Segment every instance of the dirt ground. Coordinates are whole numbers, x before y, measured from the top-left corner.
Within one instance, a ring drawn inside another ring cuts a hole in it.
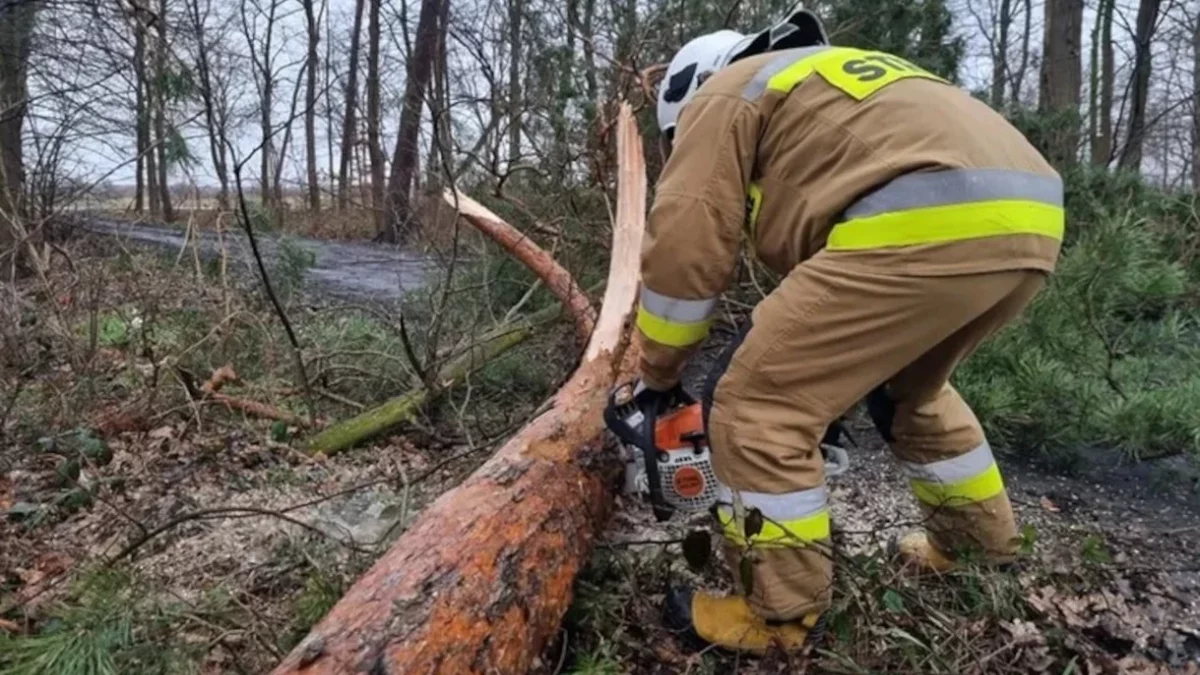
[[[80,577],[111,566],[136,574],[149,597],[166,599],[152,608],[170,630],[163,634],[200,673],[262,673],[295,643],[422,507],[479,465],[505,434],[447,438],[426,425],[334,457],[307,456],[290,442],[296,431],[206,402],[178,408],[146,398],[128,379],[154,371],[154,354],[104,347],[88,362],[52,361],[30,386],[55,405],[56,443],[91,443],[73,436],[78,425],[99,429],[112,458],[102,463],[86,462],[70,481],[62,478],[63,455],[14,444],[34,437],[9,418],[0,472],[0,630],[18,634],[37,630]],[[1088,453],[1069,471],[1008,455],[999,457],[1030,551],[1015,571],[974,571],[936,579],[902,579],[880,552],[888,538],[920,520],[906,486],[869,424],[855,418],[851,471],[830,480],[839,557],[835,612],[827,642],[810,662],[779,658],[741,659],[713,651],[693,655],[662,624],[658,606],[669,583],[685,582],[729,590],[731,579],[719,563],[691,571],[681,555],[679,542],[690,529],[704,526],[705,515],[658,525],[646,507],[623,497],[578,587],[563,629],[534,673],[777,673],[788,672],[1082,673],[1200,674],[1200,491],[1195,462],[1178,457],[1129,467],[1105,451]],[[127,301],[154,278],[176,312],[226,307],[230,299],[198,289],[176,298],[172,277],[135,262],[97,303]],[[273,370],[233,392],[271,400],[292,397]],[[136,403],[154,413],[135,424],[104,426]],[[72,406],[82,382],[98,388],[91,407]],[[91,488],[95,501],[69,506],[72,483]],[[715,345],[693,367],[692,383],[711,358]]]

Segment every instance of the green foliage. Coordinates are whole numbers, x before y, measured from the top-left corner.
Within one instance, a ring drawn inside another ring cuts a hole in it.
[[[277,259],[269,272],[271,280],[279,294],[282,301],[288,301],[302,288],[307,273],[316,263],[316,255],[293,237],[285,235],[280,237],[277,243],[278,253]]]
[[[1135,458],[1200,450],[1200,385],[1193,376],[1200,361],[1200,335],[1190,297],[1188,271],[1173,253],[1171,239],[1157,231],[1153,223],[1129,214],[1123,217],[1104,217],[1079,229],[1048,284],[1019,320],[985,344],[956,374],[956,383],[994,437],[1019,449],[1057,454],[1097,447],[1116,448]]]
[[[934,73],[956,82],[959,65],[965,50],[965,38],[952,34],[953,16],[945,0],[921,0],[917,2],[901,0],[842,0],[833,4],[832,9],[822,13],[833,42],[841,45],[885,51],[907,59]]]
[[[330,611],[345,591],[344,580],[338,575],[332,574],[322,569],[313,569],[312,573],[306,578],[303,589],[295,599],[292,612],[292,626],[283,648],[290,649],[302,639],[314,625]]]
[[[185,673],[194,670],[187,656],[187,649],[176,640],[175,632],[168,626],[175,610],[152,599],[138,580],[130,574],[114,570],[103,570],[85,575],[73,588],[69,602],[60,602],[38,631],[29,636],[12,636],[0,632],[0,675],[115,675],[127,673]]]
[[[1083,117],[1077,109],[1066,108],[1048,112],[1021,107],[1008,112],[1007,119],[1050,161],[1056,166],[1069,166],[1073,164],[1077,154],[1077,148]]]

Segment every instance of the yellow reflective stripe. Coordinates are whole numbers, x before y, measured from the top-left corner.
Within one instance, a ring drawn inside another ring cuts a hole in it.
[[[953,483],[943,483],[914,479],[910,480],[911,489],[920,501],[933,506],[954,506],[956,502],[960,504],[984,501],[1003,492],[1005,488],[997,463],[993,462],[988,468],[976,476]]]
[[[774,548],[801,548],[810,542],[827,539],[831,536],[831,522],[828,509],[822,509],[816,513],[800,518],[785,520],[765,520],[761,532],[750,539],[750,545]],[[747,545],[746,537],[735,521],[731,509],[722,506],[718,511],[718,516],[722,526],[724,536],[732,542],[741,546]]]
[[[888,53],[847,48],[832,48],[803,58],[774,74],[767,80],[766,89],[784,92],[789,92],[814,73],[818,73],[827,82],[857,100],[863,100],[880,89],[899,80],[909,78],[920,78],[946,83],[945,79],[933,74],[906,60]]]
[[[946,242],[1015,234],[1030,234],[1046,236],[1061,241],[1064,228],[1064,210],[1060,207],[1037,202],[1020,200],[998,200],[912,209],[855,219],[838,224],[832,230],[827,241],[827,250],[856,250]]]
[[[687,347],[702,341],[707,336],[712,322],[708,320],[686,323],[671,321],[655,315],[639,305],[636,322],[637,326],[646,337],[661,344],[673,347]]]

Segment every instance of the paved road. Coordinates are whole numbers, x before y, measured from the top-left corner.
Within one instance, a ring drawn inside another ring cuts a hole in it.
[[[373,300],[394,300],[421,286],[432,266],[428,259],[412,253],[382,245],[326,241],[292,237],[290,242],[312,252],[316,263],[307,271],[307,278],[321,286],[324,292],[345,298]],[[220,254],[221,244],[216,232],[206,230],[194,233],[192,242],[186,242],[183,230],[160,226],[130,223],[104,218],[90,217],[77,220],[80,227],[91,232],[110,235],[140,243],[178,249],[188,243],[198,246],[202,257],[214,257]],[[239,229],[224,234],[224,244],[231,257],[253,271],[254,262],[248,239]],[[257,233],[260,250],[269,266],[279,257],[278,237]]]

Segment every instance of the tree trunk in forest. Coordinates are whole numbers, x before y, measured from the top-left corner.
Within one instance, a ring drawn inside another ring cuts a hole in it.
[[[345,106],[338,177],[338,209],[344,211],[349,207],[349,180],[357,130],[357,102],[358,86],[357,77],[362,18],[364,9],[364,0],[356,0],[353,28],[351,36],[347,86],[345,93]]]
[[[522,24],[523,4],[522,0],[508,0],[508,41],[510,54],[508,92],[508,142],[507,165],[510,172],[520,160],[521,118],[523,112],[521,83],[522,33]]]
[[[150,144],[147,86],[145,71],[145,16],[139,4],[135,1],[133,8],[134,51],[132,56],[135,78],[136,150],[137,154],[135,174],[135,213],[142,214],[145,209],[147,164]]]
[[[1011,74],[1009,86],[1011,98],[1015,103],[1021,103],[1021,96],[1030,58],[1030,47],[1032,36],[1032,0],[1024,0],[1023,5],[1024,24],[1022,34],[1019,66]]]
[[[1112,119],[1112,110],[1114,103],[1115,72],[1114,67],[1114,51],[1112,41],[1112,29],[1115,0],[1102,0],[1101,12],[1098,17],[1101,26],[1100,41],[1101,48],[1100,65],[1101,73],[1100,77],[1098,103],[1099,117],[1096,143],[1093,155],[1093,163],[1099,166],[1107,166],[1112,159],[1114,143],[1114,131]]]
[[[158,16],[155,22],[157,37],[155,49],[155,81],[153,101],[154,107],[154,133],[156,137],[157,177],[162,218],[167,222],[172,222],[175,218],[169,183],[169,167],[167,159],[166,116],[167,93],[165,84],[168,22],[166,0],[158,0]]]
[[[993,58],[992,85],[990,95],[992,108],[999,109],[1003,106],[1006,80],[1008,76],[1008,64],[1009,34],[1012,21],[1012,0],[1001,0],[999,9],[996,44]]]
[[[384,196],[384,163],[380,133],[381,100],[379,67],[381,34],[380,17],[382,0],[369,0],[368,56],[366,88],[367,94],[367,136],[371,181],[371,205],[375,221],[375,230],[381,231],[385,223]]]
[[[587,561],[594,539],[611,511],[613,483],[620,468],[616,454],[606,450],[602,416],[612,385],[632,375],[637,355],[626,329],[636,301],[639,253],[643,233],[646,181],[640,143],[629,106],[622,104],[618,135],[621,174],[618,184],[618,215],[613,231],[613,251],[602,311],[580,367],[552,399],[550,408],[532,420],[465,481],[437,499],[272,672],[276,675],[361,672],[525,674],[555,633],[571,600],[574,578]]]
[[[217,101],[204,19],[200,12],[199,0],[189,0],[188,9],[197,45],[197,67],[199,78],[199,88],[204,109],[205,123],[208,130],[209,149],[214,169],[219,183],[218,208],[223,211],[229,209],[229,179],[226,158],[227,152],[224,116],[217,111]]]
[[[1192,38],[1193,56],[1192,127],[1192,172],[1191,179],[1194,192],[1200,192],[1200,10],[1193,18],[1193,34]]]
[[[264,208],[273,212],[276,206],[273,199],[272,167],[275,153],[274,134],[272,126],[272,108],[274,100],[274,75],[272,71],[272,45],[276,16],[279,0],[270,0],[270,7],[267,18],[261,61],[251,54],[259,73],[260,85],[260,96],[259,107],[262,144],[260,150],[260,199]],[[248,33],[247,40],[252,53],[254,49],[254,34]]]
[[[1132,81],[1132,91],[1127,139],[1122,148],[1118,164],[1121,169],[1139,171],[1141,166],[1146,122],[1145,117],[1151,70],[1151,45],[1158,17],[1161,0],[1141,0],[1137,14],[1135,38],[1135,51]]]
[[[1047,0],[1045,7],[1045,26],[1039,96],[1039,108],[1042,112],[1067,114],[1078,113],[1081,100],[1081,49],[1083,6],[1083,0]],[[1055,140],[1051,159],[1057,164],[1071,164],[1076,161],[1079,142],[1079,131],[1075,123],[1064,120],[1058,136]]]
[[[21,197],[23,192],[24,174],[22,147],[23,138],[22,129],[27,107],[27,66],[37,5],[20,0],[0,0],[0,283],[5,283],[26,271],[21,263],[18,240],[18,219],[22,217]]]
[[[313,213],[321,210],[319,177],[317,166],[316,143],[317,85],[319,62],[318,54],[319,32],[318,20],[314,8],[314,0],[303,0],[308,36],[305,109],[305,135],[307,178],[308,206]]]
[[[424,93],[427,89],[439,40],[439,32],[447,29],[440,25],[441,5],[449,0],[422,0],[414,46],[406,65],[407,74],[398,135],[390,169],[386,199],[386,219],[376,238],[391,243],[402,243],[408,240],[413,230],[409,194],[417,168],[419,148],[418,141]]]

